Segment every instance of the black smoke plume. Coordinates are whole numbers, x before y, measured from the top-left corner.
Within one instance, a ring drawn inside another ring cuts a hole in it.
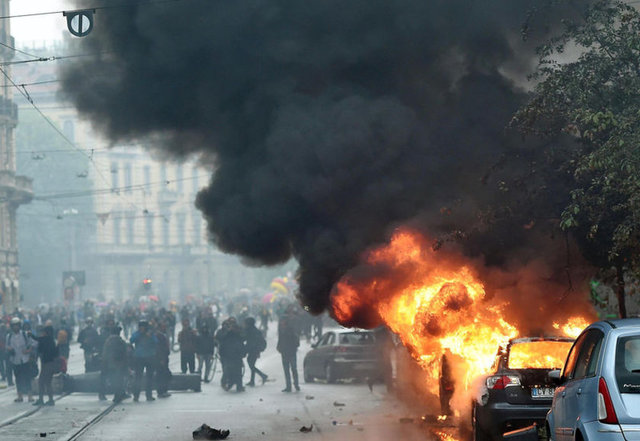
[[[294,257],[300,262],[300,300],[315,313],[326,308],[333,284],[354,265],[365,248],[385,240],[395,226],[410,221],[433,234],[461,238],[469,254],[484,254],[490,264],[501,264],[520,249],[536,249],[535,240],[522,225],[536,218],[536,201],[524,202],[513,196],[519,177],[530,173],[531,163],[543,168],[539,145],[526,144],[504,130],[525,95],[518,87],[534,63],[535,38],[543,36],[571,8],[554,6],[541,12],[541,0],[233,0],[194,0],[169,3],[131,0],[105,3],[127,7],[97,10],[92,34],[78,42],[82,52],[96,55],[79,59],[64,70],[64,94],[114,141],[149,136],[163,138],[162,149],[177,157],[199,154],[215,171],[209,186],[198,195],[196,204],[206,218],[211,240],[226,252],[238,254],[251,264],[276,264]],[[519,204],[519,211],[508,216],[498,209],[491,213],[489,226],[477,226],[485,208]],[[562,205],[564,195],[542,185],[536,190],[547,205]],[[534,38],[523,42],[523,24]],[[532,187],[541,171],[521,185]]]

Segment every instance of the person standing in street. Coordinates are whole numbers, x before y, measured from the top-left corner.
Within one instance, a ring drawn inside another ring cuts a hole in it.
[[[293,378],[293,385],[298,392],[300,390],[298,378],[297,363],[297,352],[299,345],[299,335],[297,318],[295,312],[294,305],[289,305],[284,314],[282,314],[278,323],[278,335],[277,350],[281,355],[283,368],[285,376],[286,386],[281,392],[292,392],[292,376]]]
[[[101,356],[101,361],[102,365],[100,377],[100,385],[99,400],[106,400],[106,386],[108,380],[114,392],[113,402],[118,403],[122,401],[126,398],[125,385],[125,381],[128,374],[128,348],[126,343],[120,336],[122,328],[116,325],[111,328],[111,334],[106,340],[104,344]]]
[[[262,333],[255,325],[255,320],[252,316],[245,319],[245,333],[247,357],[247,361],[248,365],[251,370],[251,376],[247,386],[254,387],[256,373],[260,376],[263,384],[265,383],[268,377],[266,374],[256,367],[256,361],[260,356],[261,352],[265,350],[267,345],[266,340]]]
[[[158,325],[155,334],[157,340],[156,355],[156,370],[157,392],[158,398],[167,398],[172,395],[168,392],[169,385],[172,375],[169,366],[170,344],[170,340],[167,334],[167,324],[162,318]]]
[[[152,394],[153,378],[153,373],[157,348],[157,339],[150,329],[149,323],[145,320],[141,320],[138,324],[138,330],[133,333],[130,342],[134,345],[133,360],[135,375],[133,390],[133,400],[138,403],[141,389],[142,378],[145,373],[145,391],[147,401],[154,401],[155,399]]]
[[[13,386],[12,374],[8,355],[6,345],[6,338],[10,331],[3,319],[0,323],[0,376],[2,380],[7,382],[8,386]]]
[[[188,369],[191,374],[195,373],[195,355],[197,347],[197,335],[194,329],[191,328],[189,318],[182,318],[182,329],[178,335],[178,339],[180,347],[181,371],[184,375]]]
[[[31,380],[31,369],[32,361],[31,354],[35,349],[37,343],[22,329],[22,321],[17,317],[13,317],[10,322],[11,331],[6,337],[6,346],[15,379],[17,394],[17,398],[13,401],[18,402],[24,402],[23,396],[27,393],[29,401],[32,401]]]
[[[41,362],[40,374],[38,379],[39,399],[32,405],[37,406],[45,405],[50,406],[54,406],[52,383],[53,375],[59,370],[59,352],[54,339],[54,330],[52,326],[48,325],[40,329],[38,335],[35,339],[38,343],[37,352]],[[43,399],[45,392],[48,396],[48,401],[45,403]]]
[[[224,377],[223,384],[223,388],[228,391],[235,385],[237,392],[244,392],[243,379],[243,359],[246,353],[242,331],[235,318],[230,316],[225,327],[226,331],[220,336],[219,343],[219,354],[222,360]]]
[[[89,317],[85,321],[86,326],[80,332],[77,340],[84,352],[85,368],[85,372],[90,372],[94,370],[94,361],[96,352],[102,351],[100,347],[98,347],[99,335],[94,326],[93,318]]]
[[[205,366],[203,382],[208,383],[208,379],[212,366],[215,344],[214,337],[210,330],[209,326],[207,324],[203,324],[199,330],[197,338],[197,351],[198,366],[197,371],[199,375],[202,375],[202,367]]]

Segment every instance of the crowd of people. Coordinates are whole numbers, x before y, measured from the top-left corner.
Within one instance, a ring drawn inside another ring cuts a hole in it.
[[[301,336],[309,341],[322,335],[322,321],[304,313],[296,303],[287,300],[268,305],[245,302],[231,299],[224,312],[217,301],[184,304],[180,307],[173,301],[165,308],[155,304],[113,303],[97,306],[92,302],[86,302],[74,311],[61,306],[49,307],[43,306],[30,311],[17,310],[0,320],[0,377],[10,385],[16,384],[16,402],[33,401],[34,405],[54,405],[52,379],[56,373],[65,372],[70,353],[69,346],[78,327],[77,341],[84,354],[84,372],[99,372],[99,400],[106,400],[107,391],[113,392],[113,402],[119,402],[131,396],[137,402],[143,389],[148,401],[155,400],[153,388],[158,398],[169,398],[169,385],[173,375],[169,367],[169,357],[172,351],[179,351],[181,374],[197,374],[205,384],[210,381],[215,359],[220,361],[222,372],[220,383],[225,391],[245,392],[245,386],[254,387],[258,379],[263,385],[270,377],[255,365],[267,347],[266,336],[271,319],[278,319],[278,341],[276,349],[281,355],[285,381],[283,392],[300,391],[296,358]],[[33,396],[34,388],[39,393],[36,401]],[[37,389],[31,386],[37,376]],[[176,335],[178,319],[181,326]],[[249,378],[245,385],[245,372]]]

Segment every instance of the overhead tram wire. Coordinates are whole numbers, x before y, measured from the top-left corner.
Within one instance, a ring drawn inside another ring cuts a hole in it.
[[[102,179],[105,184],[109,185],[109,182],[95,162],[93,156],[93,152],[89,153],[80,148],[63,133],[40,109],[35,103],[32,97],[28,93],[25,87],[18,86],[15,82],[1,66],[0,71],[5,77],[19,92],[54,130],[68,144],[75,150],[76,150],[87,158],[92,165],[98,176]],[[129,204],[137,209],[140,209],[134,202],[128,201]],[[117,196],[124,197],[122,193],[116,192]]]
[[[109,5],[90,7],[72,10],[62,10],[41,12],[1,16],[0,19],[9,19],[31,17],[35,16],[52,15],[77,12],[88,10],[101,10],[125,8],[138,7],[136,6],[156,5],[169,3],[173,3],[189,1],[195,1],[193,0],[148,0],[144,1],[140,1],[135,3],[128,2],[115,5]]]

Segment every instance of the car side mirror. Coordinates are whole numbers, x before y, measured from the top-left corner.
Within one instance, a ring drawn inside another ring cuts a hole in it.
[[[549,372],[547,376],[550,381],[554,384],[558,385],[564,382],[562,377],[561,370],[557,369]]]
[[[314,342],[316,343],[311,344],[311,348],[315,349],[316,348],[319,346],[319,342]]]

